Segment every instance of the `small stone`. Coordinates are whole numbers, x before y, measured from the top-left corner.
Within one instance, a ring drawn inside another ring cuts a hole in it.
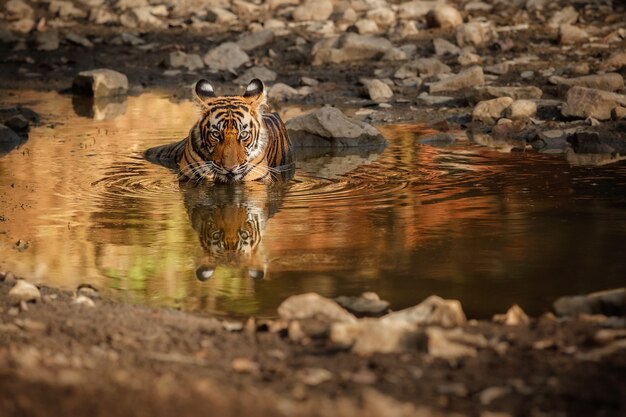
[[[35,332],[43,332],[47,329],[47,325],[45,323],[26,318],[22,319],[16,319],[14,323],[21,329],[23,330]]]
[[[420,325],[437,325],[445,327],[452,327],[461,325],[466,323],[466,318],[460,303],[458,300],[446,300],[436,296],[430,296],[419,304],[413,307],[387,314],[381,318],[381,322],[405,322]]]
[[[355,322],[356,318],[350,313],[333,301],[314,293],[306,293],[292,296],[283,301],[278,308],[278,313],[281,319],[286,320],[297,320],[314,319],[331,322]]]
[[[41,294],[38,288],[34,285],[29,283],[24,280],[17,280],[16,284],[12,287],[8,294],[8,296],[12,303],[31,302],[39,300],[41,298]]]
[[[548,21],[547,26],[552,29],[558,29],[564,24],[571,25],[577,22],[579,14],[572,6],[568,6],[556,11]]]
[[[474,66],[464,70],[459,73],[443,79],[437,82],[430,84],[429,89],[430,94],[434,93],[448,91],[455,91],[478,85],[483,85],[485,82],[484,75],[481,67],[477,66]]]
[[[381,30],[374,20],[367,19],[361,19],[355,23],[355,28],[356,26],[357,32],[361,35],[373,35],[381,32]]]
[[[528,100],[515,100],[506,111],[506,117],[514,120],[521,119],[527,119],[535,116],[537,112],[537,105],[534,101]]]
[[[461,53],[461,49],[457,46],[446,40],[442,38],[436,38],[433,40],[433,44],[435,51],[436,56],[450,55],[458,55]]]
[[[487,346],[487,341],[482,335],[465,333],[461,328],[447,330],[435,327],[429,327],[426,329],[427,343],[427,347],[429,355],[450,361],[456,361],[463,358],[470,357],[475,357],[477,354],[477,347],[483,347]]]
[[[33,8],[25,2],[21,0],[8,0],[5,5],[4,8],[9,15],[10,15],[12,19],[18,19],[16,20],[27,18],[33,16],[34,12]]]
[[[375,353],[395,353],[407,350],[417,344],[418,334],[416,325],[405,321],[383,321],[380,319],[363,319],[350,323],[345,322],[333,324],[330,331],[330,340],[338,346],[345,348],[351,348],[352,352],[361,355],[369,355]]]
[[[300,95],[299,91],[292,87],[286,84],[282,83],[276,83],[269,89],[268,96],[271,99],[279,101],[282,101],[299,96]]]
[[[95,69],[93,70],[80,72],[74,79],[72,88],[75,92],[96,97],[124,95],[128,92],[128,79],[124,74],[108,69]]]
[[[492,74],[499,75],[503,75],[508,73],[510,68],[510,64],[507,62],[497,64],[488,66],[487,65],[484,69],[485,72]]]
[[[86,18],[88,13],[76,7],[75,7],[73,3],[69,1],[52,0],[49,5],[49,11],[57,15],[62,19],[75,18]]]
[[[80,284],[77,288],[76,292],[78,296],[79,295],[83,295],[93,299],[101,297],[100,296],[98,291],[93,285],[89,284]]]
[[[86,48],[91,48],[95,45],[85,37],[78,35],[74,33],[67,33],[66,38],[69,42],[82,46]]]
[[[608,59],[600,63],[600,70],[618,70],[626,66],[626,51],[616,51],[611,54]]]
[[[385,38],[373,36],[366,36],[353,33],[348,33],[339,37],[331,38],[320,41],[313,47],[313,65],[330,64],[338,64],[347,62],[371,59],[382,56],[391,49],[393,48],[393,44]]]
[[[371,100],[377,103],[381,103],[386,102],[393,97],[393,91],[388,85],[383,82],[379,80],[375,79],[367,83],[368,94]]]
[[[319,81],[313,78],[312,78],[304,76],[301,79],[301,84],[305,86],[315,87],[315,86],[319,85]]]
[[[4,151],[8,151],[19,145],[21,141],[20,137],[10,128],[0,123],[0,154],[4,152]]]
[[[190,71],[194,71],[200,69],[204,67],[204,63],[202,59],[199,55],[195,54],[187,54],[181,51],[174,51],[169,54],[167,60],[167,65],[172,68],[178,68],[183,67]]]
[[[458,63],[462,66],[476,65],[481,63],[482,62],[482,58],[478,55],[473,53],[467,52],[463,52],[457,59]]]
[[[513,103],[513,99],[509,97],[502,97],[500,98],[479,102],[475,107],[472,113],[472,120],[492,125],[495,124],[505,110]]]
[[[626,315],[626,288],[617,289],[604,291],[593,293],[587,295],[562,297],[555,301],[554,306],[557,315],[562,316],[571,316],[583,314],[604,314],[608,316],[622,316]]]
[[[248,52],[252,51],[265,46],[269,44],[274,40],[275,36],[273,31],[268,29],[250,33],[243,36],[236,42],[243,51]]]
[[[211,70],[224,71],[234,71],[242,65],[249,62],[250,58],[236,43],[230,42],[225,42],[205,54],[203,58],[204,62]]]
[[[226,320],[222,321],[222,326],[225,331],[230,332],[240,332],[244,329],[244,324],[240,321],[235,321]]]
[[[389,307],[389,303],[380,299],[376,293],[364,293],[358,297],[351,297],[341,296],[336,298],[335,301],[344,308],[354,314],[361,315],[379,315],[385,312]]]
[[[573,78],[566,78],[558,76],[553,76],[548,79],[552,84],[572,86],[579,86],[612,92],[624,89],[624,80],[621,74],[615,73],[607,73],[603,74],[590,75]]]
[[[57,29],[49,29],[44,32],[41,32],[36,35],[37,48],[38,50],[49,51],[55,50],[59,48],[59,35]]]
[[[35,21],[31,18],[26,18],[13,22],[9,25],[9,29],[12,31],[24,34],[31,32],[35,27]]]
[[[428,12],[432,10],[437,5],[437,1],[411,0],[413,1],[404,2],[399,5],[397,11],[399,19],[417,19],[426,16]]]
[[[486,100],[502,97],[510,97],[515,100],[522,100],[520,99],[533,100],[540,99],[543,94],[542,90],[535,86],[513,87],[501,86],[503,87],[495,86],[477,86],[469,91],[466,96],[470,103],[475,103]]]
[[[239,357],[241,358],[236,358],[231,361],[231,368],[234,372],[244,374],[258,374],[260,371],[260,367],[258,363],[251,360],[247,358]]]
[[[482,405],[488,405],[497,399],[500,398],[509,393],[509,389],[504,387],[493,386],[495,387],[489,387],[485,389],[479,393],[479,399]]]
[[[496,33],[492,23],[488,22],[484,22],[472,21],[473,22],[466,23],[457,27],[456,32],[456,39],[458,46],[462,47],[467,46],[482,46],[496,38]]]
[[[100,7],[96,8],[93,8],[90,10],[88,20],[93,23],[97,25],[115,24],[119,22],[119,19],[117,15],[113,13],[105,7]]]
[[[72,304],[77,305],[88,307],[90,308],[95,307],[95,305],[94,301],[90,298],[84,295],[78,295],[72,300]]]
[[[523,310],[519,306],[515,304],[503,315],[496,315],[492,318],[495,322],[502,323],[509,326],[526,325],[530,324],[530,319]]]
[[[367,19],[375,22],[378,27],[387,28],[394,25],[396,21],[395,13],[389,8],[385,7],[378,7],[368,11],[366,14]]]
[[[329,18],[333,11],[333,3],[329,0],[305,0],[305,3],[295,8],[292,14],[294,21],[324,21]]]
[[[311,386],[316,386],[333,379],[333,373],[323,368],[306,368],[297,372],[297,376],[300,381],[305,384]]]
[[[572,45],[582,43],[588,41],[590,36],[589,36],[588,32],[575,26],[567,24],[564,24],[559,27],[559,40],[561,45]]]
[[[420,77],[425,78],[432,76],[443,74],[448,74],[451,72],[451,68],[447,65],[442,63],[439,59],[435,58],[419,58],[411,64],[418,70]]]
[[[240,76],[234,80],[234,83],[240,85],[246,85],[253,79],[257,78],[265,83],[269,83],[275,81],[277,77],[277,73],[265,67],[261,66],[255,66],[248,69]]]
[[[147,27],[156,28],[165,28],[166,24],[160,19],[156,16],[161,15],[162,8],[157,7],[145,6],[131,9],[129,12],[132,17],[137,23],[138,25]]]
[[[583,118],[593,117],[599,120],[607,120],[611,118],[611,113],[620,103],[620,97],[613,93],[601,90],[575,86],[568,90],[566,103],[563,107],[562,112],[563,116],[571,116]]]
[[[439,27],[445,29],[451,29],[455,28],[463,23],[462,17],[458,10],[454,7],[449,5],[439,5],[427,13],[426,17],[427,25],[430,27]]]

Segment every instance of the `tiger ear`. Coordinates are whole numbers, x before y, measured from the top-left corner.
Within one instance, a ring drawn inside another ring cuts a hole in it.
[[[243,96],[245,98],[248,100],[252,107],[258,108],[266,104],[266,99],[265,88],[263,82],[259,79],[253,79],[247,86]]]
[[[206,99],[215,97],[214,89],[210,82],[205,79],[201,79],[196,83],[195,88],[195,92],[200,100],[205,101]]]
[[[209,280],[212,276],[215,271],[215,269],[211,267],[203,265],[203,266],[198,267],[196,270],[196,277],[198,280],[203,282]]]

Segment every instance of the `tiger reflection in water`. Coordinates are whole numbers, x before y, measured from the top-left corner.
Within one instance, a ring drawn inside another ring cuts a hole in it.
[[[277,212],[287,185],[283,183],[270,185],[257,183],[244,183],[225,185],[217,184],[206,187],[197,187],[181,184],[186,208],[193,228],[197,233],[204,252],[200,264],[196,270],[196,278],[201,281],[208,281],[219,268],[227,268],[245,277],[256,279],[266,278],[268,263],[262,242],[263,233],[267,220]]]

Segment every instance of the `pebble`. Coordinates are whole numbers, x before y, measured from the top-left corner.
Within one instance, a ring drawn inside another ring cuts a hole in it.
[[[478,55],[470,52],[463,52],[462,54],[458,56],[457,60],[460,65],[463,66],[467,66],[480,64],[482,62],[482,58]]]
[[[380,80],[376,79],[368,82],[366,86],[367,86],[368,94],[371,100],[377,103],[383,103],[389,101],[393,96],[393,92],[391,88],[387,84]]]
[[[482,46],[495,39],[496,37],[496,33],[492,23],[488,22],[483,22],[474,21],[460,25],[456,28],[456,32],[455,34],[458,47],[471,46]]]
[[[94,44],[85,37],[78,35],[74,33],[71,32],[66,35],[66,39],[71,42],[78,45],[82,46],[86,48],[93,48]]]
[[[94,301],[90,298],[84,295],[78,295],[72,300],[72,304],[77,305],[83,306],[91,308],[91,307],[95,307],[95,305]]]
[[[41,294],[38,288],[34,285],[24,280],[17,280],[16,284],[12,287],[8,294],[9,299],[15,304],[23,302],[31,302],[39,300],[41,298]]]
[[[328,381],[331,381],[334,377],[333,373],[326,369],[322,368],[306,368],[297,372],[297,378],[303,383],[310,386],[316,386]]]
[[[384,321],[381,319],[362,319],[355,322],[336,323],[332,325],[330,332],[330,340],[338,346],[351,349],[351,351],[359,355],[370,355],[374,353],[395,353],[405,351],[416,345],[419,336],[416,325],[407,321]]]
[[[240,357],[232,360],[231,363],[231,368],[234,372],[244,374],[258,374],[260,371],[260,366],[258,363],[247,358]]]
[[[513,103],[513,99],[509,97],[502,97],[494,99],[479,102],[474,108],[472,114],[472,120],[491,125],[495,124],[503,114],[504,110],[508,108]]]
[[[426,16],[427,25],[430,27],[437,27],[445,29],[453,29],[462,24],[463,22],[462,16],[456,8],[452,6],[443,4],[445,5],[440,5],[429,11]]]
[[[480,334],[470,334],[465,332],[460,328],[448,330],[435,327],[428,327],[425,331],[427,338],[427,346],[428,354],[436,358],[444,359],[450,361],[457,361],[464,358],[477,356],[477,347],[487,347],[487,340]]]
[[[387,28],[394,25],[396,22],[396,17],[394,12],[390,8],[386,7],[378,7],[368,11],[366,14],[366,18],[376,23],[377,26],[383,28]]]
[[[368,59],[372,59],[378,56],[382,56],[388,51],[393,48],[393,44],[388,40],[382,37],[361,35],[353,33],[348,33],[339,37],[325,39],[317,43],[313,48],[313,65],[328,64],[338,64],[348,62]]]
[[[300,94],[298,90],[286,84],[282,83],[276,83],[269,89],[268,96],[271,99],[279,101],[282,101],[299,96]]]
[[[493,316],[493,321],[504,324],[509,326],[526,325],[530,324],[530,320],[528,316],[519,306],[515,304],[507,310],[506,314],[501,314]]]
[[[22,19],[34,16],[34,9],[25,2],[21,0],[8,0],[5,5],[4,8],[9,15],[14,19]]]

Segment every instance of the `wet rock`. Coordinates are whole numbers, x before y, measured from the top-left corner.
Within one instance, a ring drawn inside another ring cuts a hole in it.
[[[20,279],[16,283],[11,289],[8,294],[9,299],[12,303],[17,304],[23,302],[30,302],[37,301],[41,298],[41,294],[38,288],[34,285],[25,281]]]
[[[573,78],[566,78],[558,76],[553,76],[548,79],[552,84],[571,86],[579,86],[613,92],[619,90],[624,89],[624,80],[621,74],[615,73],[608,73],[604,74],[589,75]]]
[[[127,109],[127,99],[125,95],[121,95],[100,97],[89,97],[77,95],[72,96],[72,103],[74,111],[78,116],[84,117],[99,121],[104,120],[109,120],[125,114]]]
[[[275,36],[273,31],[267,29],[259,31],[246,34],[243,36],[236,42],[243,51],[249,52],[262,47],[269,44],[274,40]]]
[[[535,86],[513,87],[508,87],[504,86],[500,87],[496,86],[481,86],[472,88],[466,95],[466,97],[470,103],[475,103],[486,100],[503,97],[510,97],[515,100],[525,99],[529,100],[540,99],[543,93],[542,90]]]
[[[435,52],[436,56],[453,55],[458,55],[461,53],[461,49],[457,46],[446,40],[442,38],[434,38],[433,41],[433,45]]]
[[[62,19],[83,18],[87,18],[87,13],[79,8],[75,7],[73,3],[69,1],[64,1],[54,0],[49,3],[49,11],[57,15]]]
[[[523,100],[515,100],[509,107],[505,112],[505,116],[509,118],[514,120],[519,119],[527,119],[535,116],[537,112],[537,105],[534,101],[521,99]]]
[[[411,65],[418,70],[420,76],[424,78],[436,75],[443,74],[448,74],[451,72],[451,68],[447,65],[442,63],[439,59],[435,58],[421,58],[414,61]]]
[[[4,9],[12,19],[18,20],[32,17],[34,13],[34,9],[25,2],[21,0],[10,0],[5,4]]]
[[[451,329],[443,329],[436,327],[430,327],[426,329],[427,345],[428,354],[436,358],[444,359],[450,361],[456,361],[468,357],[475,357],[477,354],[477,348],[481,348],[486,347],[488,343],[484,336],[477,334],[471,334],[464,332],[461,328]]]
[[[125,95],[128,90],[128,80],[125,75],[116,71],[108,69],[95,69],[93,70],[80,72],[74,79],[72,88],[75,93],[96,97],[101,97],[121,95]]]
[[[346,62],[371,59],[382,56],[389,50],[393,48],[392,43],[387,39],[380,37],[359,35],[353,33],[349,33],[340,37],[324,40],[317,43],[313,49],[313,65],[328,64],[338,64]]]
[[[439,27],[445,29],[451,29],[455,28],[463,23],[462,17],[458,10],[454,7],[449,5],[439,5],[427,13],[426,17],[427,25],[430,27]]]
[[[402,322],[419,325],[437,325],[445,327],[449,327],[458,326],[466,323],[466,317],[458,300],[446,300],[436,296],[430,296],[419,304],[413,307],[384,315],[380,320],[385,323],[398,322]]]
[[[619,288],[621,289],[608,290],[585,295],[561,297],[555,301],[553,306],[558,316],[573,316],[583,314],[603,314],[609,316],[622,316],[626,315],[626,288]]]
[[[464,70],[459,73],[443,79],[429,85],[429,93],[433,93],[449,91],[455,91],[478,85],[483,85],[485,82],[482,68],[478,66],[474,66]]]
[[[166,61],[167,65],[172,68],[185,68],[190,71],[194,71],[200,69],[204,67],[204,63],[202,59],[199,55],[195,54],[187,54],[181,51],[174,51],[169,54]]]
[[[260,372],[260,366],[258,363],[247,358],[239,357],[241,358],[236,358],[231,361],[231,368],[234,372],[244,374],[256,374]]]
[[[488,22],[484,22],[472,21],[473,22],[466,23],[457,27],[455,35],[458,46],[462,47],[467,46],[482,46],[492,41],[496,38],[496,33],[492,23]]]
[[[606,60],[600,63],[599,68],[602,70],[618,70],[626,66],[626,51],[616,51],[611,54]]]
[[[354,314],[362,316],[366,315],[369,316],[376,316],[386,312],[389,307],[389,302],[380,299],[380,298],[376,293],[370,292],[366,292],[358,297],[353,297],[341,296],[336,298],[335,301],[344,308]]]
[[[418,139],[417,142],[421,144],[438,147],[442,147],[449,146],[455,143],[456,139],[455,136],[448,133],[439,132],[434,134],[425,136]]]
[[[573,149],[578,153],[611,154],[619,153],[626,156],[626,141],[624,141],[624,134],[625,130],[623,125],[618,125],[616,130],[608,129],[598,129],[588,128],[584,130],[579,130],[575,132],[573,136],[568,139],[571,144]]]
[[[91,48],[94,46],[93,43],[86,38],[75,33],[68,33],[66,36],[66,40],[74,44],[82,46],[86,48]]]
[[[205,54],[203,58],[204,62],[211,70],[224,71],[233,71],[250,60],[249,56],[236,43],[230,42],[225,42]]]
[[[36,35],[37,50],[50,51],[55,50],[59,48],[59,32],[55,29],[49,29],[44,32],[41,32]]]
[[[557,129],[553,129],[540,132],[530,141],[532,147],[537,151],[544,153],[564,153],[569,147],[568,139],[574,132]]]
[[[234,83],[241,85],[248,85],[251,80],[257,78],[265,83],[269,83],[276,80],[277,76],[277,73],[265,67],[261,66],[255,66],[248,69],[240,76],[234,80]]]
[[[601,90],[575,86],[568,91],[566,104],[563,106],[562,113],[565,116],[571,116],[583,118],[592,117],[601,120],[607,120],[611,118],[611,113],[613,109],[626,100],[623,96],[619,96],[615,94]]]
[[[298,97],[300,94],[298,90],[286,84],[282,83],[276,83],[269,89],[268,96],[271,100],[272,99],[279,101],[287,100],[291,98]]]
[[[513,103],[513,99],[509,97],[502,97],[500,98],[479,102],[472,111],[472,120],[488,124],[494,125],[502,115],[505,109],[506,109]]]
[[[0,154],[8,152],[16,147],[21,143],[21,139],[13,130],[6,126],[0,123]]]
[[[408,322],[400,321],[383,322],[381,319],[362,319],[358,321],[350,323],[337,323],[332,325],[330,333],[330,340],[335,344],[344,348],[349,348],[355,353],[361,355],[369,355],[375,353],[394,353],[410,349],[416,346],[418,338],[418,334],[416,325]]]
[[[505,314],[498,314],[493,317],[493,321],[507,325],[511,326],[524,325],[528,325],[530,322],[528,315],[516,304],[509,308]]]
[[[314,319],[327,322],[356,322],[356,318],[350,313],[335,302],[331,300],[314,293],[308,293],[292,296],[283,301],[278,308],[278,313],[281,319],[286,320],[299,320]]]
[[[324,21],[329,18],[333,11],[333,3],[329,0],[306,0],[302,5],[295,8],[292,14],[294,21]]]
[[[474,142],[480,145],[502,152],[508,153],[514,151],[523,151],[526,146],[526,140],[513,138],[514,137],[504,137],[500,135],[491,135],[480,132],[469,131],[467,136]]]
[[[393,96],[393,92],[391,88],[386,84],[380,80],[375,79],[368,82],[366,85],[370,99],[377,103],[381,103],[389,101]]]
[[[27,131],[29,127],[29,120],[21,114],[17,114],[6,120],[5,125],[11,129],[16,132],[20,132]]]
[[[572,45],[588,41],[590,36],[587,31],[572,25],[564,24],[559,27],[559,41],[561,45]]]
[[[385,145],[386,141],[382,134],[374,127],[366,123],[348,118],[337,108],[326,106],[317,110],[290,120],[286,124],[287,129],[294,146],[301,147],[361,147],[375,147]]]
[[[86,307],[91,308],[96,306],[93,300],[90,298],[84,295],[80,294],[81,295],[77,295],[72,301],[72,304],[75,305],[85,306]]]

